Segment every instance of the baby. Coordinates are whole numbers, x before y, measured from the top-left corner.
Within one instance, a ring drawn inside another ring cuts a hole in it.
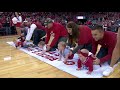
[[[95,58],[95,56],[90,52],[86,49],[80,49],[82,50],[78,50],[78,53],[77,51],[79,58],[77,63],[78,67],[77,70],[80,70],[83,64],[84,65],[87,67],[88,67],[89,72],[88,70],[87,74],[91,74],[93,70],[93,61]]]
[[[40,41],[38,45],[40,49],[41,48],[45,53],[46,49],[46,45],[44,41]]]
[[[21,47],[23,47],[25,43],[24,44],[25,39],[24,34],[23,32],[19,38],[18,36],[18,39],[13,41],[16,47],[16,48],[20,46]]]
[[[73,53],[70,57],[69,53],[70,55],[70,48],[67,47],[65,42],[62,41],[58,43],[58,47],[59,55],[59,60],[61,60],[62,56],[65,58],[64,63],[66,63],[68,59],[73,59],[74,54]]]

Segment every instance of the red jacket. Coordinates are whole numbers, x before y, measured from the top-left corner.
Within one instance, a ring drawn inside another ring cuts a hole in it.
[[[108,48],[108,54],[104,57],[100,59],[100,63],[102,63],[111,59],[112,53],[114,48],[116,44],[117,39],[116,38],[117,35],[113,32],[107,31],[105,31],[103,39],[102,39],[98,41],[94,41],[96,40],[92,39],[92,53],[95,54],[96,54],[98,44],[100,44],[102,47],[107,48]]]
[[[37,28],[41,30],[45,30],[47,29],[43,26],[42,25],[39,21],[39,23],[34,22],[34,23],[37,27]]]
[[[64,26],[59,23],[53,23],[53,27],[51,27],[51,28],[46,30],[47,36],[45,42],[47,44],[48,44],[50,37],[52,31],[54,33],[54,37],[55,37],[51,43],[50,47],[53,47],[57,42],[60,37],[66,37],[68,35],[67,31]]]
[[[91,57],[87,57],[86,61],[83,63],[82,63],[80,59],[78,60],[77,65],[78,63],[78,68],[81,68],[83,64],[84,65],[87,67],[88,67],[89,71],[91,71],[92,73],[93,69],[93,60],[95,60]]]
[[[91,30],[88,26],[82,25],[79,27],[80,33],[79,40],[78,41],[78,45],[81,45],[88,44],[92,43],[92,37]]]

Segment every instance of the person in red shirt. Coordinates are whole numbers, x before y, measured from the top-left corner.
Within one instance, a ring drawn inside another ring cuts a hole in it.
[[[4,28],[1,22],[0,25],[0,32],[3,32],[4,36],[6,32],[4,31],[6,31],[5,28],[5,26]]]
[[[67,40],[67,35],[68,35],[67,31],[64,26],[59,23],[53,22],[54,21],[50,18],[48,18],[44,21],[46,22],[44,23],[46,27],[46,37],[45,42],[47,45],[47,50],[45,51],[52,51],[50,50],[54,51],[55,49],[56,47],[57,49],[57,44],[61,41],[62,41],[66,42]]]
[[[1,23],[0,24],[0,29],[3,27]]]
[[[92,23],[90,20],[86,22],[87,25],[91,25]]]
[[[94,54],[96,54],[97,48],[99,43],[101,46],[101,47],[99,51],[96,56],[97,57],[94,61],[94,64],[99,64],[103,63],[107,61],[110,63],[110,61],[112,54],[114,47],[115,49],[116,40],[117,42],[116,35],[117,37],[116,33],[108,31],[104,31],[103,27],[101,25],[97,25],[97,24],[93,26],[92,29],[92,33],[91,31],[93,39],[92,40],[92,51],[90,51]]]
[[[80,49],[84,48],[90,51],[91,51],[92,46],[91,45],[92,41],[92,37],[91,30],[88,26],[84,25],[77,25],[75,22],[72,21],[68,22],[68,23],[66,27],[69,35],[68,36],[68,46],[72,47],[73,49],[73,50],[70,55],[74,54]]]

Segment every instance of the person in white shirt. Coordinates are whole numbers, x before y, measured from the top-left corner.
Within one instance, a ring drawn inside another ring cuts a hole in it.
[[[16,29],[15,25],[17,22],[17,21],[14,14],[12,14],[10,23],[12,34],[14,33],[15,34]]]
[[[27,35],[26,36],[25,43],[29,42],[33,36],[33,39],[32,40],[34,45],[37,46],[38,46],[38,44],[45,35],[46,34],[45,31],[46,30],[38,29],[42,27],[38,27],[40,26],[35,22],[33,22],[30,18],[26,21],[28,22],[25,22],[25,26],[29,27],[27,29],[27,33],[26,31]],[[40,40],[39,41],[39,39],[40,39]]]
[[[27,23],[26,21],[27,26],[29,27],[27,33],[25,41],[26,41],[26,42],[31,40],[34,30],[38,27],[33,23],[32,22],[30,19]]]
[[[18,18],[14,17],[12,19],[13,24],[16,24],[17,23],[17,19]]]
[[[16,25],[16,30],[18,35],[21,35],[21,27],[20,29],[22,22],[22,18],[20,14],[20,13],[15,12],[16,17],[14,17]]]

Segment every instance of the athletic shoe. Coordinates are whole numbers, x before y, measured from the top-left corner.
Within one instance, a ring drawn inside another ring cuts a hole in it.
[[[108,67],[104,72],[103,70],[103,75],[105,76],[109,76],[113,71],[114,69],[112,67]]]

